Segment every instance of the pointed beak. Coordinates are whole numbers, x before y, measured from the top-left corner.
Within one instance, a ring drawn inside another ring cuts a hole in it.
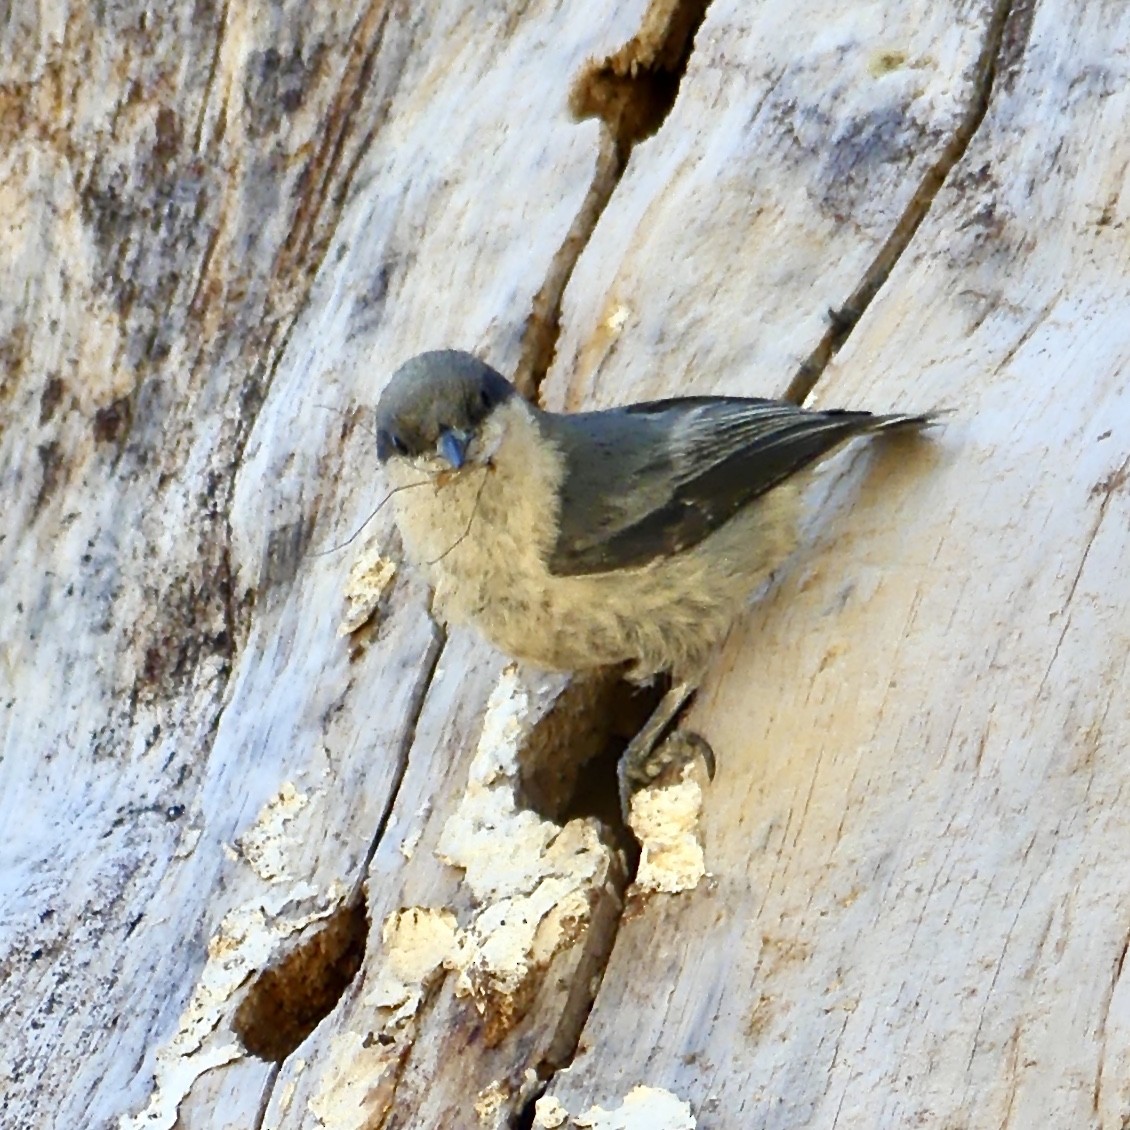
[[[437,453],[455,470],[459,470],[464,465],[466,458],[466,450],[471,438],[468,434],[452,429],[446,429],[440,433],[437,445]]]

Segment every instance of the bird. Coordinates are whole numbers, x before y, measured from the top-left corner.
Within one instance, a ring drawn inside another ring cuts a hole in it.
[[[933,425],[939,413],[885,414],[845,410],[810,410],[780,400],[727,396],[684,396],[574,413],[549,412],[526,400],[502,374],[471,353],[448,349],[423,352],[402,364],[385,384],[376,408],[377,454],[389,484],[406,557],[425,572],[433,591],[432,612],[446,624],[470,624],[503,653],[545,669],[577,672],[620,665],[629,679],[642,684],[669,674],[672,686],[621,760],[621,799],[652,780],[664,765],[653,757],[658,742],[699,685],[715,649],[751,596],[794,549],[806,470],[854,438]]]

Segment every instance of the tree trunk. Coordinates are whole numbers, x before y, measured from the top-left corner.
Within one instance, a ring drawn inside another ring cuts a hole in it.
[[[5,265],[0,312],[0,473],[3,485],[0,759],[0,1123],[6,1128],[481,1128],[1122,1127],[1130,1124],[1130,870],[1126,866],[1130,546],[1130,286],[1126,265],[1130,12],[1118,0],[756,5],[730,0],[606,4],[180,3],[41,3],[12,9],[0,28],[0,177]],[[823,406],[950,411],[929,440],[878,445],[827,467],[795,559],[732,632],[687,720],[716,750],[718,777],[654,790],[637,814],[642,858],[618,820],[614,760],[649,699],[608,678],[569,679],[511,665],[471,633],[436,628],[392,525],[383,497],[370,411],[389,372],[421,348],[472,348],[549,407],[572,409],[689,392],[787,396]]]

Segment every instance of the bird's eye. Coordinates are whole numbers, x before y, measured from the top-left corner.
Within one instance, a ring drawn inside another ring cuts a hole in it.
[[[408,446],[399,435],[383,428],[378,431],[377,438],[377,452],[379,461],[383,463],[394,454],[404,455],[408,454]]]
[[[493,399],[489,390],[485,387],[480,390],[479,398],[481,406],[484,410],[490,409],[493,405]]]

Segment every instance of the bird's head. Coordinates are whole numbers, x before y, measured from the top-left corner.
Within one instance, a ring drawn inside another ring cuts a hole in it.
[[[382,465],[399,458],[428,473],[451,472],[487,462],[492,454],[481,441],[483,427],[497,408],[518,394],[512,385],[495,370],[469,353],[452,350],[424,352],[404,363],[393,375],[380,397],[376,411],[378,458]]]

